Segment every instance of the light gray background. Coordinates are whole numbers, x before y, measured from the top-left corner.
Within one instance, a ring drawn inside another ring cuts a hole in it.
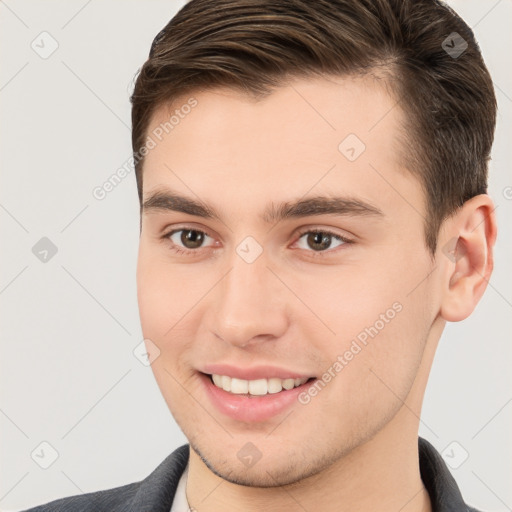
[[[130,154],[130,95],[136,71],[146,59],[152,39],[183,4],[179,1],[21,1],[0,1],[0,77],[1,131],[0,166],[2,174],[0,201],[2,256],[0,283],[1,328],[0,389],[0,509],[12,511],[61,497],[126,484],[146,477],[173,449],[186,442],[168,410],[150,371],[132,353],[142,339],[137,310],[135,275],[139,225],[137,194],[133,172],[102,201],[95,200],[91,192],[122,166]],[[468,503],[486,510],[501,511],[512,508],[512,388],[511,384],[512,240],[511,112],[512,84],[510,69],[512,1],[460,0],[449,2],[474,29],[495,83],[499,105],[498,126],[491,167],[491,193],[496,203],[500,230],[496,253],[496,267],[487,292],[470,320],[448,326],[443,336],[426,393],[420,434],[427,438],[456,465],[468,451],[469,457],[453,472]],[[49,442],[60,455],[48,469],[42,469],[30,456],[35,449],[42,461],[40,442]],[[32,252],[33,245],[46,236],[57,246],[58,253],[44,264]],[[47,31],[60,46],[45,60],[31,48],[32,40],[40,52],[51,49],[52,40],[40,32]]]

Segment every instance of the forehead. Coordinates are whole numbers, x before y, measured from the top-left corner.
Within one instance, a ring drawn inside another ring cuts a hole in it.
[[[146,156],[144,166],[144,196],[163,184],[199,195],[212,196],[212,190],[229,197],[281,199],[284,193],[296,196],[304,195],[309,189],[322,194],[335,189],[373,201],[377,198],[396,200],[393,183],[401,180],[416,181],[401,165],[403,112],[381,83],[371,78],[338,78],[298,79],[276,89],[263,99],[256,100],[239,92],[224,88],[195,92],[177,98],[171,105],[164,106],[155,111],[147,134],[154,139],[155,145]]]
[[[363,77],[333,77],[296,79],[274,90],[260,100],[238,91],[222,87],[204,91],[194,91],[175,98],[171,105],[163,105],[155,111],[148,128],[149,133],[164,127],[164,136],[169,135],[178,142],[184,142],[179,136],[190,138],[192,131],[197,140],[239,136],[244,137],[247,144],[250,140],[246,135],[259,135],[257,142],[270,143],[276,139],[272,129],[287,128],[286,132],[280,132],[280,140],[298,145],[297,137],[310,140],[324,138],[328,144],[331,138],[335,140],[344,134],[355,133],[364,141],[375,142],[372,132],[380,138],[385,134],[391,139],[400,134],[402,113],[395,98],[388,94],[385,80],[368,75]]]

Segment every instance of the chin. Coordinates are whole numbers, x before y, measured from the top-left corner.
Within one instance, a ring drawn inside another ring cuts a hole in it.
[[[269,457],[263,453],[260,460],[250,467],[245,467],[236,454],[232,457],[225,457],[228,450],[224,445],[217,451],[216,447],[207,446],[206,450],[198,447],[196,443],[189,441],[191,448],[208,468],[213,473],[224,480],[234,484],[249,487],[269,488],[295,484],[306,478],[311,477],[324,470],[336,460],[336,456],[327,457],[315,451],[310,454],[313,460],[308,463],[303,462],[308,459],[308,454],[293,450],[289,453],[285,453],[282,443],[277,443],[273,456]]]

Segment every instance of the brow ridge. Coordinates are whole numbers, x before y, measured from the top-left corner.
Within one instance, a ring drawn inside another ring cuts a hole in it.
[[[375,206],[365,201],[350,197],[315,196],[310,198],[289,201],[277,204],[270,203],[260,217],[264,223],[270,224],[289,219],[321,215],[356,216],[383,216],[383,212]],[[166,190],[155,190],[143,203],[141,211],[148,213],[154,211],[176,211],[203,218],[221,220],[221,215],[212,207],[203,202]]]

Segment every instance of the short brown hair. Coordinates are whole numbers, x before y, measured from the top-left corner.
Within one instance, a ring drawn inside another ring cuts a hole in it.
[[[405,115],[407,144],[401,144],[405,166],[418,177],[426,194],[427,212],[425,227],[425,243],[433,255],[436,249],[438,232],[442,221],[472,197],[487,191],[487,168],[494,135],[497,107],[492,81],[471,28],[444,2],[433,0],[190,0],[171,20],[154,40],[147,60],[139,71],[132,96],[132,142],[139,199],[142,204],[144,158],[139,152],[146,142],[148,127],[155,110],[184,94],[221,86],[239,90],[256,97],[263,97],[292,78],[328,75],[345,76],[385,71],[387,89],[393,91]]]

